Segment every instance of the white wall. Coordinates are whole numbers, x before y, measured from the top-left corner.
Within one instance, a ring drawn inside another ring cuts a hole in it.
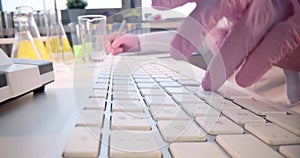
[[[161,14],[162,18],[162,19],[171,18],[181,17],[185,17],[190,14],[190,13],[196,6],[196,4],[194,3],[188,3],[182,6],[175,8],[171,10],[165,11],[159,11],[152,8],[151,5],[152,4],[151,0],[142,0],[142,6],[144,9],[142,11],[143,17],[145,13],[152,13],[152,15]]]
[[[46,7],[48,9],[53,9],[54,7],[54,0],[6,0],[2,0],[2,6],[4,11],[14,11],[17,6],[30,6],[34,8],[34,10],[44,10],[43,1],[47,4]],[[121,8],[122,3],[121,0],[87,0],[88,4],[87,9],[96,8]],[[56,0],[57,4],[57,8],[61,10],[62,9],[66,9],[66,0]]]
[[[182,17],[186,17],[195,7],[195,3],[190,3],[186,4],[183,6],[173,9],[169,11],[160,11],[156,10],[151,7],[151,0],[142,0],[142,8],[143,6],[142,14],[148,13],[152,13],[152,15],[161,14],[163,19],[170,18]],[[46,9],[54,9],[54,0],[6,0],[2,0],[2,6],[4,11],[14,11],[17,6],[32,6],[34,10],[44,10],[44,8],[43,1],[45,1],[46,5]],[[88,4],[87,9],[96,8],[120,8],[122,3],[121,0],[87,0]],[[56,0],[58,9],[60,10],[62,9],[66,9],[66,0]]]
[[[31,6],[36,10],[43,10],[43,0],[2,0],[2,5],[3,11],[14,11],[17,6]]]

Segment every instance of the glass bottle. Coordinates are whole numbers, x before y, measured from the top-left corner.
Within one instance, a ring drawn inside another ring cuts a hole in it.
[[[27,16],[15,16],[14,19],[15,31],[15,35],[13,43],[12,51],[12,55],[10,55],[14,58],[25,58],[30,59],[39,60],[42,58],[41,57],[30,33],[29,29],[28,20]]]
[[[39,32],[38,28],[34,19],[33,12],[33,8],[28,6],[19,6],[16,11],[15,14],[15,16],[17,16],[25,18],[27,17],[28,25],[30,33],[31,34],[36,47],[37,48],[39,53],[40,53],[41,58],[45,60],[51,59],[51,52],[48,52],[44,44]]]

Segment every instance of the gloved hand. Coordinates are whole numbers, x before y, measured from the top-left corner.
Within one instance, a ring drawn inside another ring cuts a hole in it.
[[[140,51],[140,44],[139,40],[137,36],[132,34],[124,34],[118,37],[118,33],[116,32],[107,36],[106,39],[108,42],[109,43],[106,49],[109,52],[113,55],[117,55],[117,54],[129,51]]]
[[[177,34],[172,42],[172,48],[171,55],[176,59],[189,58],[192,52],[194,52],[203,39],[204,35],[211,31],[217,24],[220,19],[224,17],[231,21],[232,27],[224,39],[220,39],[221,43],[219,51],[213,58],[203,79],[202,86],[205,90],[217,90],[233,73],[239,66],[243,64],[236,78],[237,83],[241,86],[245,87],[249,86],[255,82],[270,69],[272,65],[276,65],[297,71],[300,71],[300,52],[295,49],[300,46],[300,10],[299,3],[295,0],[232,0],[228,1],[220,0],[198,0],[196,8],[191,13],[185,20],[179,29]]]
[[[270,69],[272,65],[277,65],[281,67],[297,71],[300,71],[300,51],[296,49],[300,46],[300,9],[298,1],[293,0],[293,4],[289,1],[283,1],[279,0],[275,1],[260,1],[256,0],[251,3],[248,8],[238,22],[233,27],[230,33],[224,41],[220,49],[220,53],[215,56],[209,65],[208,70],[202,82],[202,87],[206,90],[216,90],[224,83],[241,64],[243,64],[236,76],[236,80],[239,85],[245,87],[249,86],[258,80]]]

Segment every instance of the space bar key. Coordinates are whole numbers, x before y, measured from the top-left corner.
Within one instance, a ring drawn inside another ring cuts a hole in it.
[[[282,156],[277,152],[270,147],[265,144],[258,139],[253,136],[249,134],[245,134],[243,135],[218,135],[216,138],[217,142],[233,157],[253,158],[254,157],[267,157],[278,158],[282,158]]]

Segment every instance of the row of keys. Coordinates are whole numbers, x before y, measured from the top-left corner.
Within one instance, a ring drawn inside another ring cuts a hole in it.
[[[164,129],[162,134],[171,142],[176,139],[184,141],[190,139],[184,135],[189,132],[194,133],[194,137],[197,137],[199,142],[178,142],[170,144],[170,151],[173,157],[193,157],[196,155],[200,155],[204,157],[227,157],[222,150],[215,144],[208,142],[200,142],[205,141],[205,137],[200,136],[204,134],[195,128],[193,124],[187,124],[190,126],[186,130],[187,123],[182,121],[181,126],[169,124],[168,122],[160,122],[159,126]],[[162,157],[160,149],[161,147],[157,142],[152,132],[147,132],[116,130],[111,133],[110,147],[110,151],[109,153],[110,157]],[[216,140],[225,151],[232,157],[275,157],[282,158],[283,156],[253,136],[248,134],[242,135],[217,135]],[[97,128],[82,128],[75,128],[65,149],[64,156],[67,157],[97,157],[100,143],[100,130]],[[299,157],[300,145],[295,145],[293,146],[281,146],[279,150],[282,154],[288,157]],[[177,132],[184,132],[183,136],[179,138],[175,137]]]

